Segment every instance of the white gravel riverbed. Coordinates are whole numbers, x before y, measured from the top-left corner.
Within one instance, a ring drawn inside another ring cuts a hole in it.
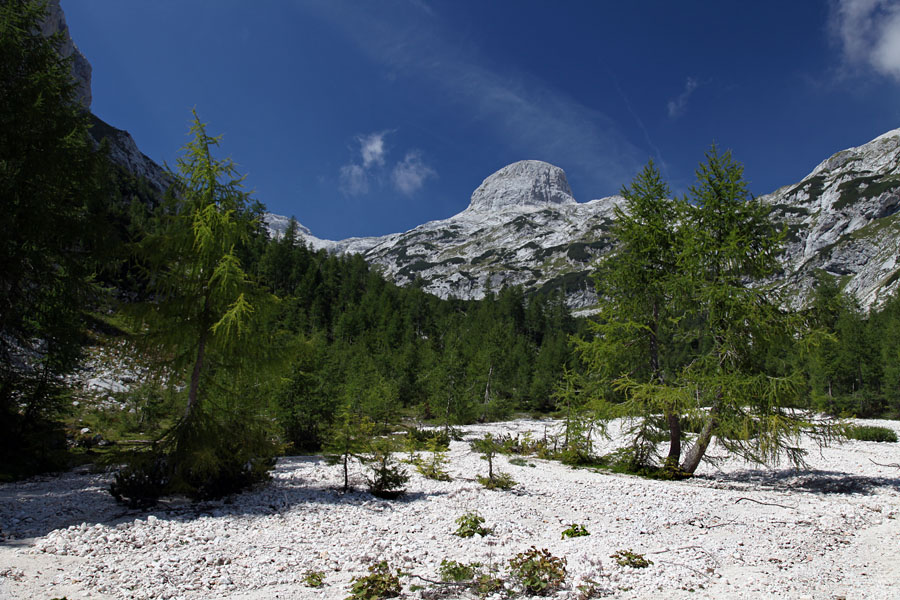
[[[568,581],[556,598],[579,598],[578,585],[591,578],[611,598],[900,598],[900,468],[875,465],[900,462],[900,444],[853,441],[819,451],[812,445],[807,470],[759,469],[734,460],[703,467],[691,481],[663,482],[569,467],[528,457],[528,466],[510,465],[504,456],[495,463],[519,483],[512,492],[488,491],[472,480],[487,467],[464,441],[451,444],[449,469],[454,481],[437,483],[412,472],[405,499],[384,502],[364,492],[339,493],[341,468],[328,466],[318,457],[281,458],[269,484],[224,502],[171,503],[148,512],[127,511],[106,492],[111,476],[82,470],[0,486],[0,599],[96,598],[101,599],[346,599],[352,578],[366,573],[368,564],[381,559],[410,574],[435,580],[441,559],[499,565],[505,572],[508,559],[533,545],[567,560]],[[464,428],[469,439],[484,432],[533,432],[538,438],[558,424],[545,421],[518,421]],[[477,510],[494,531],[490,536],[464,539],[452,535],[457,517]],[[654,562],[644,570],[619,566],[609,555],[629,548]],[[571,523],[585,524],[590,536],[561,539],[561,531]],[[324,587],[306,588],[303,578],[308,569],[324,572]],[[422,598],[424,591],[409,591],[412,585],[428,585],[414,577],[405,577],[405,596]],[[864,421],[900,432],[900,421]]]

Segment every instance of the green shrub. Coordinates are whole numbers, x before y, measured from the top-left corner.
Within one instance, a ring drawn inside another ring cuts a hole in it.
[[[405,493],[405,485],[409,477],[396,461],[393,454],[394,444],[392,438],[384,437],[372,441],[372,453],[367,459],[372,469],[372,476],[368,478],[369,492],[378,497],[388,499],[394,499]]]
[[[850,439],[862,441],[881,442],[897,442],[898,438],[895,432],[891,429],[885,427],[875,426],[852,425],[846,428],[846,436]]]
[[[304,574],[303,581],[305,586],[312,588],[318,588],[323,586],[324,582],[324,574],[322,571],[310,570]]]
[[[538,550],[533,546],[528,550],[518,554],[509,560],[510,572],[511,576],[524,588],[526,592],[535,595],[547,595],[562,586],[566,576],[566,559],[553,556],[547,549]]]
[[[481,563],[474,562],[472,563],[460,563],[456,561],[449,561],[445,559],[441,561],[439,571],[441,581],[448,582],[453,582],[457,583],[470,581],[474,579],[478,569],[481,567]]]
[[[451,439],[457,440],[460,433],[453,429],[421,429],[414,427],[410,427],[406,432],[406,443],[410,450],[423,450],[430,449],[429,444],[433,443],[443,450],[448,450]]]
[[[398,597],[403,589],[399,579],[401,572],[392,573],[386,561],[381,561],[369,566],[369,575],[354,578],[351,583],[351,595],[345,600],[377,600]]]
[[[618,550],[609,557],[616,560],[617,564],[624,566],[635,568],[645,568],[653,564],[653,562],[645,558],[643,555],[635,553],[630,550]]]
[[[454,535],[465,538],[472,537],[475,535],[486,536],[492,533],[492,529],[483,527],[485,519],[477,513],[471,512],[458,517],[455,521],[459,527],[454,533]]]
[[[442,447],[437,438],[430,438],[426,443],[426,448],[430,453],[430,459],[424,459],[418,458],[414,461],[418,472],[427,478],[440,481],[450,481],[451,477],[444,467],[445,467],[448,461],[447,457],[446,446]]]
[[[135,455],[127,465],[115,474],[114,482],[110,486],[109,491],[118,502],[126,504],[131,509],[147,509],[155,505],[160,497],[164,495],[169,484],[170,474],[165,455],[155,452]]]
[[[487,489],[494,490],[508,490],[514,487],[517,483],[512,477],[512,476],[506,473],[495,473],[493,477],[476,476],[476,480]]]
[[[576,537],[589,536],[590,534],[583,524],[577,524],[573,523],[568,526],[562,533],[562,539]]]
[[[519,457],[514,457],[509,460],[509,464],[516,466],[525,467],[529,467],[534,468],[535,464],[527,461],[526,459]]]

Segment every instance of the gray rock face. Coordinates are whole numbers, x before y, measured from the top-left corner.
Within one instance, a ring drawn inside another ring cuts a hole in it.
[[[478,212],[500,212],[528,207],[540,208],[576,204],[563,170],[546,162],[531,160],[525,160],[508,165],[485,179],[472,195],[468,210]]]
[[[759,199],[770,207],[773,220],[787,225],[788,235],[784,260],[785,274],[782,282],[798,292],[792,295],[794,306],[803,306],[811,291],[815,271],[821,270],[841,278],[844,289],[855,296],[864,308],[878,306],[900,284],[900,149],[900,128],[886,133],[866,144],[839,152],[824,161],[798,184],[784,187]]]
[[[59,49],[60,54],[65,58],[73,57],[72,68],[73,76],[78,85],[76,92],[76,98],[86,109],[90,108],[92,102],[91,83],[92,68],[90,64],[74,43],[69,33],[69,29],[66,23],[65,16],[60,4],[60,0],[50,0],[47,5],[48,13],[47,17],[42,24],[41,30],[43,35],[48,37],[57,33],[61,33],[63,42]]]
[[[496,291],[505,286],[519,285],[528,290],[564,290],[570,307],[577,309],[589,307],[597,301],[589,276],[592,263],[610,247],[608,231],[613,219],[613,209],[622,199],[616,196],[583,203],[575,202],[563,170],[542,161],[521,161],[503,168],[484,180],[472,195],[469,208],[450,218],[426,223],[407,232],[378,237],[355,238],[334,242],[313,237],[303,226],[298,228],[298,236],[312,247],[333,252],[362,254],[369,262],[379,265],[386,276],[401,285],[419,282],[424,290],[443,298],[481,299],[489,289]],[[287,227],[287,219],[270,214],[267,219],[270,229],[279,236]]]

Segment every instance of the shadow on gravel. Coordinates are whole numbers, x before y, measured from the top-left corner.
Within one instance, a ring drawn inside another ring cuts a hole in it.
[[[695,480],[707,481],[712,487],[744,490],[750,487],[757,489],[780,491],[797,491],[821,494],[871,494],[881,488],[885,488],[900,492],[900,477],[877,477],[856,475],[836,471],[784,469],[773,471],[752,470],[748,469],[725,474],[695,476]]]
[[[108,490],[114,475],[92,473],[84,468],[58,475],[42,476],[19,482],[0,485],[0,544],[9,544],[15,539],[41,537],[54,530],[84,523],[114,525],[120,522],[146,519],[149,515],[172,520],[188,521],[199,518],[241,516],[268,516],[306,508],[321,510],[339,506],[356,507],[365,511],[380,512],[391,511],[445,493],[438,491],[424,492],[411,490],[399,498],[391,500],[380,499],[358,487],[345,492],[339,488],[300,476],[291,476],[296,465],[303,463],[315,463],[317,469],[331,469],[320,456],[282,458],[273,471],[273,480],[246,492],[215,501],[193,503],[185,498],[171,498],[146,511],[128,509],[115,501]]]

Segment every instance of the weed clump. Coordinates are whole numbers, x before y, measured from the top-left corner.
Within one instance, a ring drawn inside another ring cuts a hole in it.
[[[630,550],[619,550],[610,556],[621,566],[625,566],[635,568],[645,568],[653,564],[653,562],[645,558],[644,555],[636,553]]]
[[[561,539],[577,537],[589,536],[590,534],[584,525],[580,524],[572,523],[562,532]]]

